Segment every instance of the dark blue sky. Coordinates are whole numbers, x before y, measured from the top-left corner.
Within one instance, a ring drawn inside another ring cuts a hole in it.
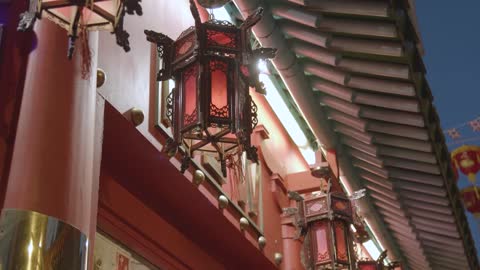
[[[437,1],[417,0],[416,4],[420,31],[425,49],[424,59],[427,69],[427,78],[435,98],[434,103],[440,116],[442,127],[446,129],[452,128],[480,116],[480,22],[479,18],[480,0],[444,1]],[[480,258],[480,235],[479,228],[480,220],[475,220],[471,215],[467,214],[476,243],[478,253]],[[463,138],[480,136],[478,132],[474,132],[467,126],[459,129]],[[468,185],[467,177],[461,176],[458,186],[463,187]],[[454,141],[447,138],[451,150],[460,145],[453,145]],[[470,144],[480,145],[480,140],[470,142]],[[480,184],[480,173],[477,177]]]

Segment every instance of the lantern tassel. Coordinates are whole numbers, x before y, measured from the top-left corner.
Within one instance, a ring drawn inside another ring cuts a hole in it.
[[[81,71],[82,79],[86,79],[85,80],[89,78],[91,74],[91,63],[92,53],[89,46],[89,40],[87,31],[86,27],[81,27],[80,35],[81,45],[82,64]]]

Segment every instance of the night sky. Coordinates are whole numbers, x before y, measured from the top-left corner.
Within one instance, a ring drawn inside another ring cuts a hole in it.
[[[480,116],[480,30],[480,23],[479,18],[480,0],[444,1],[435,1],[417,0],[416,4],[420,31],[425,50],[424,60],[427,68],[427,77],[434,96],[434,103],[441,119],[441,124],[444,129],[458,128],[461,138],[453,140],[447,136],[447,141],[450,151],[461,145],[461,141],[470,140],[465,144],[480,145],[480,132],[475,132],[465,123]],[[479,228],[480,220],[475,220],[472,215],[468,213],[470,225],[477,247],[477,252],[480,258],[480,235]],[[467,178],[460,173],[459,189],[469,185]],[[480,183],[480,175],[479,173],[477,182]]]

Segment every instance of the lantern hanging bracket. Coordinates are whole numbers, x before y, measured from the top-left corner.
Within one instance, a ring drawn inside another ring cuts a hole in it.
[[[198,10],[195,4],[195,2],[194,0],[190,0],[190,7],[191,13],[193,17],[195,22],[195,26],[198,28],[202,24],[200,15]]]
[[[247,31],[256,24],[260,21],[263,15],[264,10],[262,7],[258,7],[252,14],[250,14],[240,26],[240,29],[243,31]]]
[[[380,255],[377,260],[377,264],[380,265],[382,265],[384,260],[387,256],[387,250],[384,250]]]
[[[174,41],[166,35],[149,30],[143,30],[147,37],[147,41],[155,43],[157,46],[158,57],[161,57],[163,61],[163,67],[158,71],[157,76],[157,81],[162,81],[170,79],[172,75],[170,65],[171,61],[170,58],[170,54],[172,50]]]

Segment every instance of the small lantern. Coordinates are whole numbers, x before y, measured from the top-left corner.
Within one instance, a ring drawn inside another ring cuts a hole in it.
[[[307,198],[303,202],[303,209],[305,218],[309,232],[306,237],[307,260],[306,265],[311,266],[306,269],[353,269],[353,241],[351,236],[349,227],[352,222],[352,207],[349,199],[339,192],[329,192]]]
[[[117,44],[124,48],[127,53],[130,49],[128,39],[129,35],[123,28],[123,22],[125,13],[142,15],[142,9],[139,2],[142,0],[64,0],[60,1],[54,0],[30,0],[28,11],[21,14],[21,19],[18,26],[18,31],[25,31],[32,28],[36,18],[40,18],[44,16],[56,23],[68,31],[69,42],[68,57],[71,58],[73,54],[75,41],[80,31],[95,30],[106,30],[110,31],[116,35]]]
[[[250,135],[257,122],[257,109],[249,93],[249,87],[256,87],[257,91],[263,92],[262,86],[258,81],[258,71],[255,66],[259,59],[274,57],[275,49],[262,49],[252,50],[250,42],[250,28],[258,22],[261,18],[263,10],[260,8],[250,16],[238,27],[227,21],[220,21],[213,19],[202,23],[194,1],[190,0],[192,14],[195,20],[195,26],[188,28],[174,41],[165,35],[147,30],[145,32],[148,41],[156,43],[158,52],[161,59],[161,67],[157,76],[157,80],[161,81],[174,78],[176,87],[167,99],[167,114],[172,125],[173,140],[169,141],[164,150],[171,155],[175,154],[180,145],[186,149],[182,164],[182,172],[188,168],[189,162],[195,151],[211,152],[217,154],[222,166],[223,175],[226,176],[226,160],[233,155],[246,151],[248,159],[256,161],[256,148],[250,145]]]
[[[465,208],[468,211],[476,218],[480,218],[480,197],[478,193],[478,190],[476,186],[468,186],[470,187],[463,188],[460,192],[462,196],[462,200]]]
[[[454,168],[458,168],[462,173],[466,175],[471,183],[475,184],[476,179],[476,175],[480,170],[480,147],[471,145],[464,145],[457,148],[451,152],[451,157],[454,164]]]

